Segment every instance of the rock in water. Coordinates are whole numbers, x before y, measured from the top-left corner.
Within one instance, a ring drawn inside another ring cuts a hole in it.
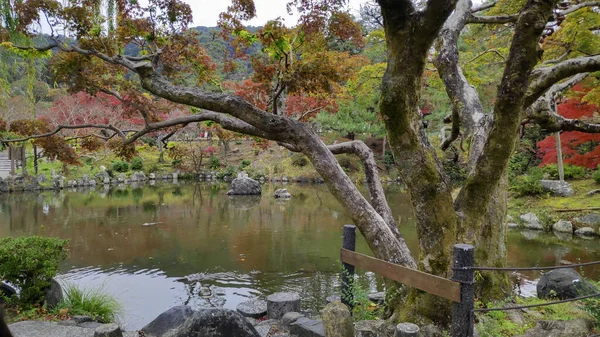
[[[520,216],[520,218],[525,224],[526,228],[531,229],[538,230],[542,230],[543,228],[537,215],[531,212],[528,213]]]
[[[189,306],[183,305],[176,306],[162,313],[151,322],[141,329],[145,334],[157,337],[163,337],[166,332],[179,328],[185,323],[187,319],[193,315],[193,310]]]
[[[581,225],[590,226],[599,226],[600,224],[600,214],[596,213],[591,213],[584,216],[575,218],[574,221],[579,224]]]
[[[226,193],[229,195],[261,195],[262,190],[259,182],[248,177],[242,171],[237,178],[233,180],[231,184],[231,189]]]
[[[340,302],[334,302],[325,306],[322,312],[323,324],[326,337],[354,337],[354,328],[351,314],[347,307]]]
[[[234,311],[221,308],[204,309],[196,312],[181,326],[168,334],[169,337],[260,337],[255,328],[240,314]]]
[[[565,181],[553,180],[540,180],[540,184],[541,184],[543,189],[556,195],[565,197],[572,196],[575,192],[569,183]]]
[[[571,222],[569,221],[563,220],[561,220],[557,222],[552,227],[555,232],[570,233],[574,232],[573,231],[573,226]]]
[[[592,294],[600,292],[600,290],[588,282],[583,279],[581,275],[571,268],[567,268],[565,269],[555,269],[543,275],[540,279],[537,285],[537,296],[541,299],[556,297],[560,299],[569,299]]]
[[[287,189],[277,189],[274,193],[274,197],[277,199],[289,199],[291,198],[291,194],[289,193]]]
[[[584,228],[580,228],[575,231],[575,234],[582,236],[595,236],[596,234],[595,230],[593,228],[589,227],[582,227]]]

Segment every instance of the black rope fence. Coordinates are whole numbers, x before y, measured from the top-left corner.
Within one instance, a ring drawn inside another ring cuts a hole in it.
[[[513,310],[530,308],[537,307],[553,305],[581,300],[598,296],[600,296],[600,293],[596,293],[594,294],[588,295],[575,298],[557,301],[540,303],[538,304],[525,305],[517,306],[506,307],[494,308],[483,308],[473,309],[473,312],[483,312],[498,311]]]
[[[533,271],[546,270],[561,269],[579,267],[585,266],[596,265],[600,264],[600,261],[596,261],[592,262],[582,263],[576,264],[562,265],[558,266],[538,267],[478,267],[478,266],[451,268],[454,270],[464,270],[487,271]]]

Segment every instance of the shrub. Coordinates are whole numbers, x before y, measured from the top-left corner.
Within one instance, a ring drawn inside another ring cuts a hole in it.
[[[542,194],[544,191],[540,182],[541,179],[543,179],[543,174],[542,170],[536,167],[533,167],[528,170],[528,174],[515,177],[511,184],[510,189],[515,192],[517,196],[536,195]]]
[[[138,171],[143,169],[143,159],[140,157],[136,157],[132,159],[131,164],[131,169],[134,170]]]
[[[596,183],[600,183],[600,165],[599,165],[595,172],[592,174],[592,178]]]
[[[298,167],[303,167],[307,165],[308,165],[308,161],[307,157],[303,154],[299,153],[293,153],[291,157],[292,165]]]
[[[220,167],[220,163],[218,158],[216,156],[212,155],[211,154],[210,161],[210,169],[218,169]]]
[[[246,159],[245,159],[240,163],[239,168],[240,170],[244,170],[247,167],[251,165],[251,161]]]
[[[580,179],[584,177],[586,173],[585,168],[580,166],[566,164],[564,167],[564,171],[565,179]],[[542,169],[544,174],[548,174],[552,179],[559,179],[558,166],[555,164],[551,164],[543,167]]]
[[[236,171],[235,167],[228,165],[226,169],[222,171],[217,174],[217,178],[221,179],[226,176],[227,176],[231,177],[235,175]]]
[[[159,171],[160,170],[160,166],[159,168],[158,164],[155,163],[151,165],[147,170],[148,173],[155,173]]]
[[[90,316],[102,323],[108,323],[113,322],[121,310],[121,305],[112,297],[104,292],[100,289],[96,289],[92,290],[88,289],[81,289],[73,285],[68,285],[65,290],[65,298],[59,303],[55,309],[57,311],[68,309],[68,313],[71,315],[81,315]]]
[[[43,302],[45,290],[50,286],[51,279],[57,274],[59,263],[67,257],[66,245],[69,241],[56,238],[33,236],[14,238],[10,237],[0,239],[0,278],[17,286],[20,290],[20,296],[19,301],[22,306],[27,308]]]
[[[129,169],[129,163],[119,160],[111,163],[111,168],[109,169],[113,172],[116,172],[123,173],[128,171]]]

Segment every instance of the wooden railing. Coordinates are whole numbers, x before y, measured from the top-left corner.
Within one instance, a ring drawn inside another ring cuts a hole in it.
[[[600,296],[600,293],[592,294],[583,294],[579,297],[563,300],[528,305],[492,308],[474,308],[474,277],[475,271],[514,271],[551,270],[565,268],[582,267],[600,264],[600,261],[596,261],[564,266],[538,267],[480,267],[474,265],[474,246],[459,243],[453,247],[453,275],[451,280],[405,267],[355,252],[356,240],[356,227],[352,225],[344,225],[344,231],[343,248],[341,249],[340,256],[343,263],[342,282],[342,302],[352,308],[353,299],[352,290],[355,267],[376,273],[386,278],[446,299],[453,301],[451,337],[472,337],[474,333],[474,312],[503,311],[545,306],[574,301]],[[400,333],[400,324],[395,336],[418,336],[418,329],[410,334]]]

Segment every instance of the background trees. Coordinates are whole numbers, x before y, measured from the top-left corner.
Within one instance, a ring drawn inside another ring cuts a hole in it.
[[[596,3],[560,4],[553,0],[501,1],[474,7],[469,0],[430,0],[418,6],[407,0],[380,0],[366,9],[364,17],[369,33],[366,46],[359,27],[347,13],[342,0],[292,1],[288,7],[301,15],[297,27],[286,27],[281,20],[270,21],[260,28],[246,29],[242,23],[256,15],[252,0],[236,0],[220,18],[221,36],[232,45],[224,49],[222,70],[214,63],[197,30],[188,29],[192,17],[188,6],[177,0],[151,0],[148,7],[133,2],[115,1],[113,7],[103,8],[98,1],[71,1],[64,6],[53,0],[25,1],[3,18],[4,47],[16,52],[38,54],[53,52],[52,67],[56,73],[55,80],[73,93],[106,94],[120,101],[124,116],[138,116],[139,123],[127,131],[111,122],[55,126],[55,130],[29,130],[35,139],[74,129],[100,130],[119,154],[132,155],[135,142],[148,134],[205,121],[217,122],[223,129],[277,142],[288,149],[305,154],[355,222],[377,257],[448,277],[450,270],[452,245],[458,241],[476,244],[479,263],[499,266],[504,265],[507,164],[517,142],[523,122],[539,124],[547,130],[599,132],[598,124],[564,118],[551,110],[552,98],[600,68],[600,59],[592,53],[597,37],[582,30],[583,40],[573,40],[574,31],[594,28],[575,24],[581,15],[593,17]],[[335,129],[338,120],[346,131],[366,123],[364,130],[379,135],[383,124],[402,179],[408,187],[417,224],[420,249],[418,259],[409,252],[384,197],[372,151],[361,141],[325,145],[308,120],[319,111],[319,120]],[[464,139],[468,150],[467,179],[461,190],[454,196],[441,152],[430,144],[423,119],[430,111],[441,127],[440,107],[444,105],[443,88],[450,104],[447,119],[453,125],[441,148],[448,149],[459,139]],[[413,291],[406,306],[390,300],[395,313],[410,319],[424,318],[447,322],[449,305],[437,299]],[[345,173],[333,154],[350,153],[362,159],[369,193],[367,199]],[[54,32],[44,43],[14,39],[15,33],[29,38],[39,21],[49,19]],[[241,84],[227,85],[221,81],[233,71],[246,65],[252,68],[252,77]],[[496,297],[505,279],[486,277],[482,295]],[[165,113],[170,107],[190,107],[190,112],[174,117]],[[262,52],[253,56],[247,52],[259,44]],[[331,102],[333,95],[344,98]],[[76,40],[66,39],[59,31]]]

